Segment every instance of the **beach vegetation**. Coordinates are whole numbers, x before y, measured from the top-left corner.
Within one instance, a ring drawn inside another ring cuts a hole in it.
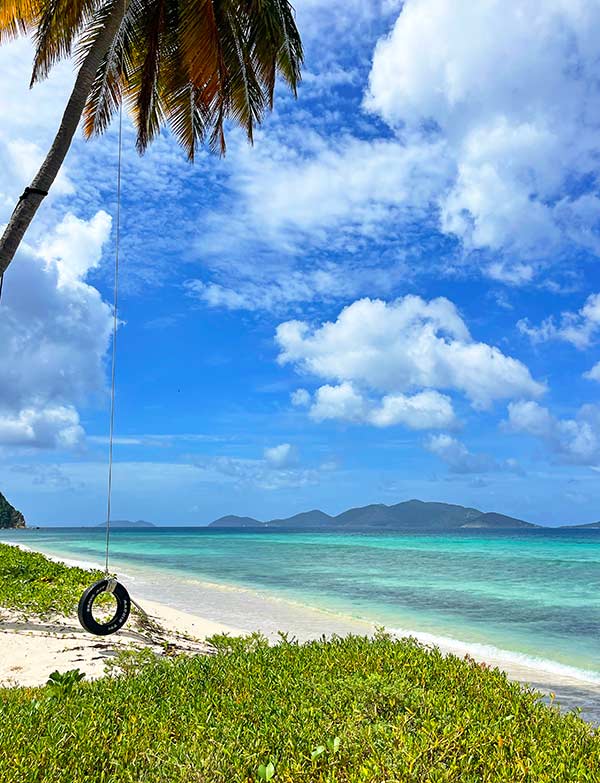
[[[396,640],[380,632],[375,638],[357,637],[322,639],[301,644],[294,641],[271,645],[257,634],[249,638],[215,637],[216,654],[172,659],[131,651],[121,654],[113,668],[113,676],[92,682],[80,681],[67,699],[43,699],[44,689],[15,688],[0,690],[0,779],[31,783],[88,783],[94,779],[106,783],[160,783],[278,781],[289,783],[390,781],[540,783],[592,783],[600,780],[600,734],[574,713],[564,714],[542,702],[540,695],[508,680],[501,671],[427,648],[410,639]]]
[[[261,764],[258,769],[258,776],[260,780],[265,781],[270,781],[274,777],[275,773],[275,768],[272,762],[268,762],[267,764]]]
[[[44,615],[52,613],[66,615],[76,612],[78,602],[84,590],[103,576],[101,572],[74,567],[50,560],[42,554],[23,550],[18,547],[0,543],[0,606],[27,614]]]
[[[50,674],[47,683],[49,689],[62,695],[67,695],[71,693],[76,685],[85,678],[85,674],[77,668],[63,672],[55,671]]]

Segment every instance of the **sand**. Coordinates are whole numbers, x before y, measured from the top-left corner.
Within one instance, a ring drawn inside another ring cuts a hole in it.
[[[203,640],[217,633],[239,635],[242,631],[224,624],[185,613],[153,601],[143,601],[143,608],[152,621],[151,625],[139,623],[139,614],[133,613],[128,623],[121,631],[108,637],[95,637],[84,631],[76,617],[23,617],[15,612],[0,608],[0,686],[37,686],[45,684],[53,671],[58,670],[62,672],[76,668],[85,673],[87,679],[95,679],[104,675],[107,663],[121,650],[149,648],[158,655],[179,652],[193,654],[211,654],[212,648]]]

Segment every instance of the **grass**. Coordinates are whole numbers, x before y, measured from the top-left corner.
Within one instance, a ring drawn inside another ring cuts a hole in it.
[[[22,550],[17,547],[0,543],[0,606],[29,614],[44,615],[50,613],[68,615],[76,612],[77,605],[82,592],[94,582],[102,577],[102,573],[64,565],[50,560],[41,554]]]
[[[507,680],[501,672],[421,646],[413,640],[396,641],[381,633],[375,638],[351,637],[297,644],[284,638],[274,647],[257,635],[248,639],[213,638],[216,655],[157,659],[149,650],[121,654],[115,664],[114,676],[90,683],[73,676],[54,677],[53,687],[0,689],[0,780],[22,783],[232,783],[266,780],[303,783],[334,782],[513,783],[597,783],[600,779],[600,734],[574,714],[562,714],[540,702],[538,696]]]

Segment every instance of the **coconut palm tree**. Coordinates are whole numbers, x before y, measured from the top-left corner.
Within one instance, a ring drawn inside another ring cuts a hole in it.
[[[56,61],[72,56],[79,67],[75,83],[53,144],[32,183],[21,196],[0,241],[0,277],[4,274],[35,214],[59,172],[81,118],[86,138],[104,132],[122,101],[131,114],[137,133],[137,149],[142,154],[166,122],[192,161],[199,145],[207,142],[213,150],[225,151],[224,122],[229,119],[243,127],[252,142],[253,129],[273,103],[276,74],[280,74],[295,94],[303,58],[302,45],[289,0],[0,0],[0,43],[22,34],[34,36],[35,52],[31,85],[45,78]]]

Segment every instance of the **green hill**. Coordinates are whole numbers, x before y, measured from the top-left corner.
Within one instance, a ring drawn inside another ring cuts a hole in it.
[[[265,526],[265,523],[250,517],[242,517],[234,515],[227,515],[216,520],[209,524],[212,526],[217,527],[236,528],[259,527]]]
[[[1,492],[0,495],[0,529],[17,528],[26,528],[26,522],[22,513],[14,508],[7,500]]]
[[[214,521],[209,526],[235,528],[258,527],[317,530],[390,531],[432,532],[474,528],[497,530],[533,528],[538,526],[519,519],[493,512],[486,513],[474,508],[436,502],[425,502],[418,500],[410,500],[395,505],[375,504],[349,509],[336,516],[331,516],[319,510],[304,512],[288,518],[279,518],[264,522],[249,517],[227,516]]]

